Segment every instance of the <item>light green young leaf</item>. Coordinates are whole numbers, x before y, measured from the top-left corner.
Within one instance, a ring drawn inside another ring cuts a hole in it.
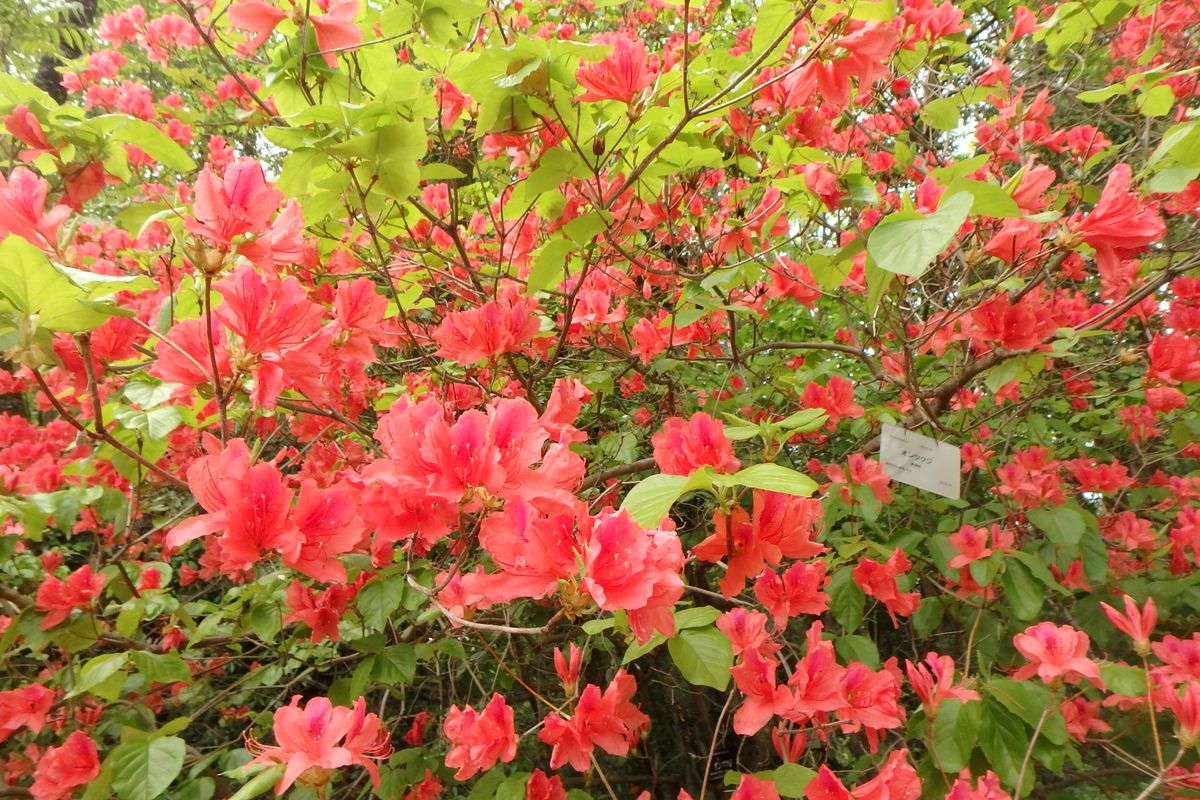
[[[927,215],[912,211],[897,212],[886,217],[871,231],[867,241],[867,250],[877,265],[886,271],[911,277],[919,277],[926,272],[936,259],[953,241],[959,229],[971,211],[973,196],[967,192],[961,192],[943,200],[937,211]]]

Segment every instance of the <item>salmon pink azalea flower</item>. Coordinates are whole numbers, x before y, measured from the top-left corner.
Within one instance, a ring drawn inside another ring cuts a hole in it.
[[[325,786],[331,778],[331,771],[357,763],[367,770],[377,790],[380,786],[380,777],[375,762],[390,755],[389,733],[383,730],[378,716],[365,710],[365,700],[359,697],[351,708],[336,706],[326,697],[315,697],[300,705],[301,695],[294,695],[290,704],[275,710],[273,730],[277,745],[267,747],[252,739],[247,739],[247,747],[255,756],[251,763],[284,764],[285,770],[275,789],[275,795],[281,795],[295,782],[315,787]]]
[[[1018,680],[1025,680],[1035,675],[1048,683],[1061,680],[1071,684],[1076,683],[1082,678],[1087,678],[1102,689],[1103,685],[1097,664],[1086,656],[1090,641],[1086,634],[1068,625],[1059,626],[1047,621],[1032,626],[1014,637],[1014,646],[1030,663],[1018,669],[1013,677]]]
[[[445,759],[446,766],[458,769],[455,778],[460,781],[467,780],[479,772],[489,770],[499,761],[510,763],[516,756],[518,738],[514,729],[514,713],[502,696],[496,693],[482,711],[477,712],[468,705],[461,710],[455,705],[451,706],[444,723],[443,732],[452,745]]]

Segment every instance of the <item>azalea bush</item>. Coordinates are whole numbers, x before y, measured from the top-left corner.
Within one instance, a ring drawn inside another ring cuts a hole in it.
[[[298,798],[980,800],[1200,797],[1200,88],[1200,6],[1192,0],[513,0],[173,0],[43,0],[0,8],[0,551],[0,797],[238,800],[272,794]]]

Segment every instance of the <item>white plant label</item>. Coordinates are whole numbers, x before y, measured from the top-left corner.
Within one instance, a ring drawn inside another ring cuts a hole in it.
[[[953,499],[960,498],[961,460],[960,449],[956,446],[892,425],[884,424],[881,433],[881,463],[886,474],[893,480]]]

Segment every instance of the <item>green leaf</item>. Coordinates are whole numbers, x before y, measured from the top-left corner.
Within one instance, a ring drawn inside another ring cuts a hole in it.
[[[953,98],[938,98],[926,104],[920,113],[921,117],[932,127],[938,130],[947,131],[957,128],[960,123],[960,104]]]
[[[1040,612],[1044,601],[1044,589],[1036,580],[1024,564],[1016,560],[1009,560],[1001,577],[1001,583],[1013,612],[1017,619],[1027,621],[1035,619]]]
[[[1108,691],[1126,697],[1144,697],[1146,693],[1146,680],[1145,673],[1142,669],[1125,664],[1104,664],[1100,666],[1100,675]]]
[[[568,257],[576,246],[570,239],[556,238],[548,241],[535,252],[527,281],[526,293],[533,295],[548,288],[555,287],[565,278]]]
[[[621,508],[629,513],[640,526],[648,528],[657,526],[668,513],[673,504],[687,492],[709,488],[712,483],[712,472],[710,468],[704,468],[688,476],[683,476],[659,474],[648,477],[633,487],[623,500]]]
[[[870,232],[867,243],[867,250],[878,266],[886,271],[911,277],[918,277],[925,273],[937,258],[953,241],[959,228],[967,218],[971,210],[973,198],[970,193],[962,192],[942,200],[939,209],[931,214],[923,215],[914,211],[897,212],[886,217]]]
[[[870,638],[855,634],[838,637],[834,642],[836,652],[843,660],[862,662],[872,669],[878,670],[881,662],[877,646]]]
[[[44,252],[18,235],[8,235],[0,244],[0,294],[15,309],[31,321],[31,328],[75,333],[88,331],[102,324],[113,314],[106,311],[103,306],[88,301],[88,292],[76,285],[53,265]]]
[[[405,199],[415,191],[419,183],[420,175],[417,161],[424,156],[427,148],[427,139],[424,128],[420,123],[404,121],[384,126],[370,133],[354,137],[341,144],[330,148],[329,152],[356,159],[373,167],[379,179],[377,186],[393,199]]]
[[[120,800],[153,800],[163,794],[181,771],[187,746],[182,738],[170,736],[154,739],[129,741],[115,748],[106,760],[111,765],[113,772],[113,787]]]
[[[74,688],[67,696],[73,696],[96,689],[122,670],[129,661],[130,656],[128,652],[102,654],[89,660],[81,669]]]
[[[89,120],[88,126],[102,133],[106,133],[119,143],[133,145],[141,150],[164,166],[180,172],[189,172],[195,169],[195,164],[182,147],[156,126],[146,121],[123,114],[110,114],[95,117]]]
[[[806,787],[815,778],[817,773],[813,770],[798,764],[789,763],[772,770],[754,773],[754,778],[771,781],[780,796],[786,798],[804,798]]]
[[[366,583],[356,598],[357,607],[364,621],[369,629],[377,631],[383,630],[389,617],[399,608],[404,595],[404,576],[393,575],[385,577],[378,577]]]
[[[668,637],[656,632],[652,634],[651,638],[644,642],[635,641],[630,644],[622,658],[621,663],[623,666],[632,662],[646,655],[668,641]]]
[[[1123,81],[1102,88],[1081,92],[1076,95],[1077,99],[1086,103],[1101,103],[1116,96],[1128,94],[1128,90]]]
[[[676,631],[685,629],[702,627],[713,624],[721,614],[720,610],[711,606],[700,606],[681,610],[675,614],[675,625]]]
[[[272,789],[282,777],[286,767],[282,763],[265,769],[259,772],[250,780],[243,785],[229,800],[250,800]]]
[[[1161,117],[1169,114],[1175,103],[1175,95],[1169,84],[1158,84],[1147,90],[1140,92],[1135,96],[1135,106],[1143,116],[1152,117]]]
[[[685,679],[693,684],[707,686],[723,691],[727,688],[731,677],[729,671],[733,664],[732,648],[728,639],[716,627],[687,628],[668,640],[668,649],[672,659]]]
[[[386,648],[380,653],[375,656],[375,663],[373,675],[378,682],[390,685],[399,685],[411,683],[415,677],[417,661],[415,649],[410,645],[403,642]]]
[[[763,54],[771,43],[785,30],[795,15],[795,11],[791,0],[765,0],[761,6],[755,22],[754,34],[751,45],[751,52],[757,57]]]
[[[979,733],[979,745],[992,770],[1010,787],[1016,784],[1030,735],[1019,719],[1007,712],[1004,707],[995,702],[985,701]],[[1027,770],[1031,778],[1034,770]]]
[[[985,694],[1001,703],[1007,710],[1020,718],[1031,730],[1037,728],[1043,714],[1052,701],[1051,693],[1043,684],[1030,681],[1019,681],[1007,678],[996,678],[985,683]],[[1042,736],[1052,743],[1061,745],[1066,742],[1068,736],[1062,714],[1056,711],[1048,716],[1042,724]]]
[[[826,411],[820,408],[814,408],[800,410],[779,421],[772,423],[772,427],[792,433],[805,433],[814,431],[819,429],[824,425],[828,418]]]
[[[1022,211],[1009,193],[1003,188],[995,184],[962,178],[949,183],[946,193],[953,194],[965,192],[973,197],[971,212],[980,215],[997,218],[1016,218],[1022,216]]]
[[[139,432],[149,439],[166,439],[169,434],[182,424],[183,418],[179,409],[173,406],[163,406],[146,411],[130,408],[119,408],[114,413],[114,417],[121,425],[130,430]]]
[[[932,746],[938,768],[943,772],[953,774],[957,773],[969,764],[971,755],[979,736],[982,704],[978,702],[964,703],[954,699],[948,699],[941,702],[932,725]]]
[[[185,661],[175,652],[158,654],[149,651],[134,650],[129,653],[136,669],[150,681],[159,683],[192,682],[192,674]]]
[[[847,567],[834,572],[828,590],[830,597],[830,611],[836,621],[848,632],[855,630],[862,621],[865,609],[866,597],[862,590],[853,582],[851,569]]]
[[[867,309],[871,319],[874,320],[876,316],[883,297],[891,286],[895,278],[895,274],[880,267],[873,258],[867,257],[864,272],[868,290]]]
[[[1026,513],[1028,520],[1044,532],[1052,542],[1062,548],[1073,549],[1078,547],[1086,529],[1085,522],[1077,509],[1069,505],[1061,505],[1052,507],[1032,509]]]
[[[66,266],[56,266],[57,270],[65,275],[75,284],[85,290],[87,298],[94,300],[108,298],[122,291],[136,293],[157,289],[158,285],[154,279],[141,275],[126,275],[114,276],[95,273]]]
[[[712,477],[713,484],[720,486],[740,486],[806,497],[812,495],[817,490],[817,484],[809,477],[793,469],[773,463],[763,463],[750,466],[730,475],[717,474]]]

